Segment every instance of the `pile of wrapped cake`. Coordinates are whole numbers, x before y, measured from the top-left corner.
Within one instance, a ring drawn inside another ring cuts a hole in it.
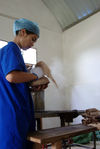
[[[82,119],[82,124],[87,125],[89,125],[97,127],[97,129],[99,129],[100,131],[100,111],[99,110],[95,108],[90,108],[92,109],[86,109],[84,113],[83,112],[82,117],[85,119]]]

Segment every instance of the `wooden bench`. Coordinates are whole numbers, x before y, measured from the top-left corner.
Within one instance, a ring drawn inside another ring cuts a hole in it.
[[[51,148],[54,149],[62,149],[62,140],[68,139],[72,137],[87,133],[92,132],[93,132],[94,136],[94,147],[91,147],[91,149],[96,149],[96,145],[95,132],[97,129],[96,127],[91,126],[87,126],[79,124],[80,125],[76,125],[61,127],[53,128],[41,130],[33,132],[30,132],[27,138],[30,142],[31,141],[35,143],[35,145],[34,149],[41,149],[41,147],[42,145],[51,144]]]
[[[37,122],[37,130],[43,129],[42,128],[42,118],[58,117],[60,118],[60,122],[61,128],[63,126],[64,128],[66,121],[68,124],[68,126],[70,122],[73,122],[73,119],[85,112],[84,110],[56,110],[58,111],[52,110],[46,111],[42,110],[38,110],[38,112],[36,109],[35,114],[35,118]]]

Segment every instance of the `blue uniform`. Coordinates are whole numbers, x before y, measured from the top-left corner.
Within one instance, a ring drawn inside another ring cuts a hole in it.
[[[6,46],[1,49],[0,50],[0,149],[26,149],[26,140],[27,134],[31,129],[34,130],[35,128],[34,111],[33,107],[32,98],[29,90],[28,83],[10,83],[5,79],[6,75],[12,71],[16,70],[25,72],[27,71],[25,66],[24,61],[19,48],[14,42],[9,42]]]

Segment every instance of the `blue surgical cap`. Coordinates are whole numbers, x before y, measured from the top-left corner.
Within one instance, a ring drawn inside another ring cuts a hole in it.
[[[21,19],[15,20],[14,24],[13,25],[13,29],[14,35],[16,35],[16,31],[18,31],[22,29],[25,29],[35,34],[39,37],[40,35],[40,30],[38,24],[35,22],[33,22],[29,20],[22,18]]]

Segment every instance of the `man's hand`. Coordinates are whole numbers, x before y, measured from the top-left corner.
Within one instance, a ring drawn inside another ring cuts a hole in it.
[[[28,63],[25,64],[28,72],[30,72],[30,71],[32,68],[32,64],[26,64]]]
[[[31,82],[30,86],[30,90],[34,92],[42,91],[43,90],[47,88],[49,83],[50,83],[47,77],[43,77],[41,78],[36,81]]]
[[[46,85],[41,85],[32,87],[30,90],[33,92],[38,92],[43,90],[47,88],[48,86],[48,84],[44,84]]]

